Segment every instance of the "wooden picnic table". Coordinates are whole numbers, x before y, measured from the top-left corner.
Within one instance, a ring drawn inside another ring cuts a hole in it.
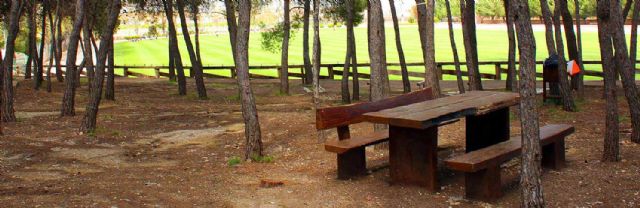
[[[426,187],[431,190],[436,191],[440,189],[437,179],[437,143],[438,127],[459,118],[466,118],[466,151],[469,152],[499,143],[508,140],[510,136],[509,117],[509,107],[519,103],[519,94],[506,92],[480,91],[471,91],[471,92],[441,98],[364,114],[361,119],[369,122],[389,125],[389,148],[390,174],[393,183],[418,185]]]

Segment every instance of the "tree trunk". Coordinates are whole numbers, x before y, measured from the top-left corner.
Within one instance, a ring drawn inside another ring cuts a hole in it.
[[[43,65],[44,63],[44,49],[46,33],[46,19],[48,8],[48,4],[45,0],[41,3],[42,5],[41,16],[41,38],[39,52],[38,57],[38,61],[37,72],[33,74],[35,78],[34,85],[34,89],[38,91],[42,84],[44,67]]]
[[[517,92],[517,86],[516,81],[517,83],[516,64],[516,41],[514,28],[513,15],[510,8],[509,4],[509,0],[503,0],[504,4],[506,17],[506,21],[508,37],[509,44],[508,59],[507,77],[506,82],[506,89],[509,91]]]
[[[57,31],[56,40],[56,51],[55,55],[56,61],[56,78],[58,82],[63,82],[64,78],[62,72],[61,62],[62,54],[62,44],[63,40],[62,31],[62,16],[61,5],[62,7],[61,1],[56,1],[58,2],[56,12],[56,33]]]
[[[250,29],[251,0],[239,0],[238,30],[236,36],[237,43],[236,48],[237,55],[236,66],[238,83],[242,100],[242,104],[243,116],[245,124],[245,132],[246,144],[245,159],[260,157],[262,156],[262,148],[261,132],[256,105],[254,96],[251,88],[249,76],[248,43],[249,43]]]
[[[368,42],[369,54],[371,66],[371,85],[370,83],[371,90],[370,101],[377,101],[385,98],[389,96],[389,83],[386,68],[385,35],[384,22],[381,3],[381,0],[371,0],[369,3],[369,10],[368,15],[369,21],[368,28],[369,26]]]
[[[401,39],[399,27],[394,0],[389,0],[389,3],[394,27],[396,46],[398,52],[399,60],[401,68],[401,72],[403,85],[403,93],[407,93],[411,92],[410,82],[409,80],[408,71],[405,59],[405,57],[401,41]]]
[[[28,54],[25,71],[25,79],[31,79],[32,75],[32,70],[34,74],[37,73],[37,69],[38,65],[37,61],[38,59],[38,55],[36,43],[37,42],[36,35],[37,31],[36,16],[37,15],[36,11],[36,2],[33,0],[28,0],[24,2],[27,3],[28,9],[27,15],[29,32],[28,33],[27,56]],[[35,66],[35,71],[34,69]]]
[[[197,55],[190,37],[189,32],[187,26],[187,22],[184,9],[184,0],[177,0],[177,6],[180,19],[183,36],[191,62],[192,66],[192,70],[194,74],[198,96],[201,99],[207,99],[207,94],[203,78],[203,72],[201,62],[197,57]]]
[[[191,7],[192,9],[192,18],[194,26],[195,34],[195,40],[196,56],[199,61],[201,66],[202,66],[202,59],[200,47],[200,34],[198,17],[199,13],[199,8],[197,4],[192,2],[193,6]]]
[[[616,68],[619,67],[614,59],[613,45],[611,33],[612,20],[611,16],[610,4],[606,1],[598,1],[597,5],[598,23],[598,35],[599,39],[602,65],[604,73],[604,93],[606,101],[606,113],[604,145],[602,160],[608,162],[612,162],[619,161],[619,127],[618,112],[616,90],[616,72]]]
[[[562,35],[561,25],[560,21],[562,10],[560,1],[564,0],[555,0],[554,23],[555,29],[555,37],[557,52],[559,58],[558,71],[559,75],[560,92],[562,99],[563,104],[563,108],[565,111],[574,112],[576,111],[575,103],[572,95],[570,86],[568,78],[568,74],[566,70],[566,62],[564,54],[564,47]]]
[[[554,39],[553,25],[552,16],[553,16],[550,10],[548,5],[547,0],[540,0],[542,14],[542,18],[545,26],[545,31],[546,43],[548,52],[548,56],[552,55],[557,54],[556,47]]]
[[[582,58],[582,47],[581,26],[581,17],[579,12],[580,12],[579,0],[574,0],[575,4],[576,27],[576,34],[578,53],[579,65],[581,70],[585,70]],[[580,71],[582,72],[578,74],[581,83],[578,87],[577,92],[578,90],[578,95],[579,99],[584,99],[584,72]]]
[[[89,12],[85,13],[85,17],[83,29],[83,40],[85,47],[84,54],[84,60],[87,74],[88,82],[91,83],[93,76],[94,72],[93,53],[92,45],[91,40],[92,28],[93,22],[91,14],[90,15]],[[91,86],[89,83],[89,91],[91,91]]]
[[[611,0],[609,3],[610,10],[608,31],[612,37],[615,54],[614,56],[619,76],[620,75],[630,111],[633,130],[631,136],[631,140],[640,144],[640,99],[638,95],[638,89],[635,83],[635,70],[629,58],[624,31],[624,19],[622,19],[622,15],[615,15],[621,13],[619,2]]]
[[[522,148],[521,175],[522,199],[521,207],[544,207],[545,205],[541,183],[541,155],[538,113],[538,108],[535,97],[536,93],[536,62],[535,64],[536,46],[530,19],[528,2],[524,0],[514,0],[510,6],[512,11],[517,35],[520,61],[520,92],[521,98],[520,109]]]
[[[559,4],[560,14],[562,17],[565,34],[565,38],[567,42],[567,49],[568,55],[570,60],[573,60],[580,64],[582,61],[579,55],[577,44],[575,30],[574,32],[573,18],[570,11],[569,12],[567,0],[561,0],[559,1],[555,1]],[[571,89],[578,90],[583,87],[582,75],[576,75],[571,77]]]
[[[357,53],[355,37],[354,26],[353,21],[350,26],[350,27],[347,28],[348,38],[348,45],[351,49],[351,63],[352,85],[352,100],[355,101],[359,101],[360,99],[359,80],[358,68]],[[356,2],[352,0],[352,19],[353,17],[353,7],[355,3]]]
[[[351,97],[349,89],[349,72],[351,65],[353,53],[352,46],[353,42],[351,41],[352,37],[351,37],[353,29],[353,10],[354,0],[346,0],[345,5],[347,13],[346,28],[347,26],[347,40],[346,38],[347,46],[347,51],[345,57],[345,61],[342,75],[341,86],[342,103],[345,104],[351,103]]]
[[[445,0],[448,21],[449,37],[453,54],[454,62],[455,69],[456,73],[458,89],[461,94],[465,93],[464,81],[462,77],[462,73],[461,71],[459,58],[456,44],[455,39],[453,26],[453,22],[449,0]]]
[[[120,11],[121,7],[121,3],[120,0],[113,0],[109,10],[107,21],[102,33],[99,51],[97,54],[97,61],[94,79],[92,81],[92,90],[89,96],[89,101],[86,107],[86,111],[81,124],[80,130],[85,133],[94,132],[96,128],[97,117],[102,94],[106,61],[108,53],[111,47],[108,45],[112,44],[113,38],[113,34]]]
[[[475,15],[475,4],[474,0],[460,0],[460,4],[462,20],[462,28],[464,40],[465,49],[466,57],[466,62],[469,79],[469,89],[473,91],[482,90],[482,86],[478,63],[477,40],[476,34]]]
[[[313,77],[311,60],[309,54],[309,30],[310,8],[310,4],[311,0],[304,0],[303,23],[303,53],[304,69],[305,75],[304,80],[305,84],[308,84],[313,82]]]
[[[313,66],[312,70],[313,80],[312,78],[313,96],[313,102],[316,109],[319,105],[320,101],[320,94],[319,74],[321,67],[321,46],[319,30],[320,19],[319,21],[320,5],[319,0],[314,0],[313,13],[314,28],[313,29],[314,33],[313,40],[313,58],[312,62]]]
[[[23,5],[20,0],[12,0],[11,3],[10,12],[8,17],[9,21],[9,26],[7,34],[7,38],[5,44],[5,56],[3,61],[4,70],[2,78],[3,78],[2,83],[3,88],[2,95],[2,100],[1,102],[2,108],[0,112],[3,122],[15,122],[16,120],[13,104],[14,102],[13,75],[13,65],[15,49],[15,41],[19,30],[20,16]]]
[[[439,83],[439,74],[442,72],[439,72],[437,67],[435,54],[434,21],[435,0],[427,0],[426,17],[426,44],[426,54],[424,55],[425,59],[426,70],[425,75],[425,86],[430,87],[436,97],[441,97],[441,91]]]
[[[183,66],[181,57],[178,45],[176,28],[175,27],[173,16],[173,0],[162,0],[165,12],[167,19],[169,29],[170,43],[170,53],[173,54],[169,57],[173,57],[173,61],[177,71],[178,79],[178,95],[186,95],[187,91],[186,90],[186,79]]]
[[[232,47],[231,47],[233,55],[234,63],[237,59],[236,56],[237,54],[236,49],[237,43],[236,38],[237,30],[236,11],[235,7],[234,0],[224,0],[226,12],[226,17],[228,28],[228,29],[230,36],[230,42]]]
[[[626,21],[626,19],[628,19],[629,12],[630,12],[632,4],[634,0],[627,0],[625,3],[622,13],[623,16],[623,22],[624,21]],[[624,22],[623,23],[624,26]]]
[[[433,9],[428,8],[427,4],[432,7],[431,0],[426,0],[430,2],[427,3],[423,0],[416,0],[417,8],[416,6],[417,12],[418,18],[417,18],[420,41],[425,69],[425,87],[431,87],[435,95],[438,96],[441,94],[438,88],[433,88],[435,83],[438,83],[433,81],[433,77],[437,78],[437,68],[432,66],[434,61],[432,58],[435,58],[434,52],[432,51],[433,47],[430,46],[433,44],[433,34],[429,34],[433,32]]]
[[[284,24],[283,38],[281,56],[281,65],[279,77],[280,79],[280,93],[288,95],[289,93],[288,63],[288,59],[290,32],[290,0],[284,0],[284,20],[283,24]]]
[[[115,84],[114,63],[114,43],[113,38],[109,41],[111,41],[108,46],[107,65],[106,69],[107,71],[107,75],[105,95],[105,99],[108,100],[114,101],[115,99]]]
[[[72,31],[69,37],[69,44],[67,52],[67,56],[66,69],[65,75],[67,80],[62,102],[61,116],[75,116],[75,93],[76,89],[75,85],[76,78],[75,80],[76,65],[76,61],[81,29],[83,24],[85,10],[84,6],[85,4],[85,0],[76,0],[76,8]]]
[[[50,28],[51,35],[50,36],[50,49],[49,62],[46,73],[47,75],[46,82],[47,80],[47,92],[52,92],[51,73],[51,72],[56,54],[57,49],[56,38],[56,23],[54,23],[51,7],[48,7],[48,13]]]

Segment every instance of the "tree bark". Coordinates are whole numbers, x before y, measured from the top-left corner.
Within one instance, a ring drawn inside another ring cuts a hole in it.
[[[309,53],[309,30],[310,8],[310,4],[311,0],[304,0],[303,21],[303,57],[305,73],[304,82],[307,84],[312,83],[313,81],[312,65]]]
[[[282,47],[281,56],[281,65],[279,77],[280,79],[280,93],[288,95],[289,93],[288,63],[288,59],[290,32],[290,0],[284,0],[284,19],[283,26],[284,26]]]
[[[564,52],[564,47],[560,20],[562,11],[563,10],[560,1],[564,0],[555,0],[554,22],[555,32],[555,37],[557,52],[559,58],[558,71],[559,75],[560,92],[562,99],[563,104],[563,108],[565,111],[574,112],[576,111],[575,103],[572,95],[570,86],[568,78],[568,74],[566,70],[566,62]]]
[[[6,38],[5,47],[5,56],[3,61],[2,61],[4,69],[2,77],[3,78],[2,83],[3,88],[1,104],[2,106],[0,113],[2,117],[2,122],[15,122],[16,120],[14,109],[14,100],[13,77],[13,65],[15,49],[15,41],[19,31],[20,15],[23,5],[21,0],[12,0],[11,3],[10,12],[8,17],[9,21],[9,26]]]
[[[27,3],[28,8],[27,17],[29,31],[28,34],[27,54],[28,56],[25,69],[25,79],[32,79],[32,73],[37,73],[37,69],[38,65],[37,60],[39,59],[37,50],[36,41],[37,43],[36,35],[37,31],[36,16],[37,15],[36,11],[36,2],[33,0],[26,0],[25,3]]]
[[[51,73],[51,72],[56,54],[57,49],[56,39],[57,41],[56,34],[56,23],[54,23],[51,7],[49,5],[48,13],[50,28],[50,50],[49,61],[49,65],[46,72],[47,76],[46,80],[47,82],[47,92],[52,92]]]
[[[538,107],[536,101],[536,62],[535,64],[536,46],[530,19],[528,2],[524,0],[514,0],[510,5],[513,12],[513,16],[518,38],[518,43],[520,62],[520,92],[521,98],[520,109],[522,148],[521,175],[522,199],[521,207],[544,207],[545,205],[540,177],[541,177],[541,155],[538,113]]]
[[[625,3],[622,13],[623,17],[623,22],[624,20],[625,22],[628,17],[629,13],[631,9],[632,4],[634,0],[627,0]],[[623,24],[624,26],[624,23]]]
[[[431,0],[426,0],[430,2],[426,4],[425,0],[416,0],[416,6],[418,18],[417,18],[420,41],[425,69],[425,87],[431,87],[435,95],[439,97],[440,93],[439,88],[433,88],[435,83],[438,83],[433,81],[433,77],[437,78],[437,70],[433,65],[435,60],[435,56],[433,51],[433,47],[430,46],[433,44],[433,34],[429,34],[433,32],[433,16],[433,9],[428,8],[427,4],[432,7]]]
[[[545,26],[545,31],[546,43],[548,52],[548,56],[552,55],[557,54],[556,47],[554,39],[553,25],[552,16],[553,16],[550,10],[548,5],[547,0],[540,0],[542,14],[542,18]]]
[[[37,90],[41,87],[43,79],[44,68],[43,63],[44,65],[44,49],[46,33],[46,19],[48,8],[48,4],[45,0],[41,3],[42,5],[41,16],[41,38],[39,52],[38,57],[38,61],[37,72],[34,73],[34,89]]]
[[[84,59],[87,75],[88,81],[90,84],[93,78],[94,70],[93,56],[93,52],[91,40],[92,28],[93,22],[91,14],[90,15],[88,10],[85,14],[85,17],[83,29],[83,40],[85,47],[84,54]],[[91,91],[91,87],[89,83],[89,91]]]
[[[574,32],[573,18],[570,11],[569,12],[567,0],[561,0],[559,1],[555,1],[559,4],[560,14],[562,18],[565,34],[565,38],[567,42],[567,49],[568,55],[570,60],[573,60],[580,64],[582,61],[579,55],[575,31]],[[578,74],[571,77],[571,89],[575,89],[577,91],[584,86],[583,85],[582,76]]]
[[[108,100],[115,101],[115,84],[114,63],[114,42],[113,38],[109,41],[111,41],[108,46],[107,65],[106,69],[107,71],[107,76],[105,94],[105,99]]]
[[[399,60],[401,68],[402,81],[403,85],[403,93],[407,93],[411,92],[411,90],[407,67],[404,53],[401,41],[401,37],[399,27],[394,0],[389,0],[390,9],[391,11],[394,28],[396,48],[398,52]]]
[[[313,11],[313,17],[314,25],[313,32],[314,30],[313,43],[313,58],[312,62],[313,66],[312,70],[313,80],[312,78],[313,96],[313,102],[316,109],[319,106],[320,100],[320,94],[319,74],[321,67],[321,46],[319,30],[320,18],[319,20],[320,6],[319,0],[314,0]]]
[[[354,0],[345,0],[345,5],[347,13],[346,28],[347,26],[347,40],[346,38],[347,46],[347,51],[345,57],[345,61],[342,76],[341,85],[341,89],[342,103],[345,104],[351,103],[351,97],[349,89],[349,72],[351,65],[353,53],[352,40],[351,42],[352,37],[351,37],[353,29],[353,8]]]
[[[604,76],[604,93],[606,101],[605,122],[605,132],[603,153],[602,160],[608,162],[612,162],[619,161],[619,127],[618,112],[616,90],[616,70],[617,66],[618,67],[614,58],[613,46],[611,30],[611,23],[612,21],[609,0],[603,0],[597,2],[598,28],[598,35],[599,39],[602,65]]]
[[[482,86],[478,63],[477,40],[476,34],[475,15],[475,4],[474,0],[460,0],[460,4],[462,20],[462,29],[463,33],[465,50],[466,58],[466,62],[469,79],[469,89],[473,91],[482,90]]]
[[[236,39],[237,29],[236,12],[235,5],[233,0],[224,0],[226,12],[226,17],[228,28],[228,29],[230,36],[230,42],[232,47],[231,47],[233,55],[234,63],[237,59],[236,56],[237,54],[236,49],[237,43]]]
[[[449,0],[445,0],[448,21],[449,37],[453,54],[455,70],[456,70],[456,74],[458,89],[461,94],[465,93],[464,81],[462,77],[462,73],[461,71],[459,58],[456,44],[455,39],[453,25],[453,21],[452,17],[450,4]]]
[[[96,128],[97,117],[101,100],[104,80],[104,76],[106,65],[107,54],[111,47],[108,45],[112,44],[113,38],[113,34],[120,11],[121,7],[121,0],[113,0],[109,10],[106,26],[103,29],[99,50],[97,54],[97,61],[94,79],[92,81],[92,91],[90,92],[89,101],[86,107],[86,111],[81,124],[80,130],[85,133],[94,132]]]
[[[624,18],[622,20],[621,9],[618,1],[613,0],[609,0],[609,5],[610,11],[608,29],[609,32],[612,37],[615,54],[614,55],[618,73],[621,79],[631,115],[631,121],[633,129],[631,137],[631,140],[640,144],[640,99],[638,95],[638,89],[635,83],[635,69],[631,64],[631,60],[629,59],[624,30]]]
[[[236,66],[238,83],[242,100],[242,104],[243,116],[245,124],[245,132],[246,144],[245,159],[248,159],[262,156],[262,148],[261,132],[256,105],[254,96],[251,88],[249,76],[248,47],[250,33],[251,7],[251,0],[239,0],[238,30],[236,36],[237,44],[236,49],[237,55]]]
[[[56,78],[58,82],[63,82],[64,78],[62,72],[62,66],[61,68],[62,62],[61,63],[62,53],[62,44],[63,40],[62,31],[62,16],[61,5],[62,7],[61,1],[57,1],[56,14],[56,33],[57,31],[56,40],[56,51],[55,55],[56,61]]]
[[[187,91],[186,90],[186,79],[183,66],[181,57],[178,45],[176,28],[175,27],[173,16],[173,0],[162,0],[165,12],[167,19],[169,29],[170,43],[170,48],[171,57],[173,58],[173,62],[176,68],[177,73],[178,85],[178,95],[186,95]]]
[[[185,15],[184,4],[184,0],[177,0],[177,6],[180,19],[183,36],[192,65],[192,69],[196,84],[197,91],[199,99],[207,99],[207,94],[203,78],[203,71],[201,62],[198,58],[192,42],[189,33],[187,25],[187,20]]]
[[[369,26],[368,44],[371,67],[371,85],[370,83],[371,90],[370,101],[377,101],[385,98],[389,96],[389,83],[386,68],[385,34],[384,23],[381,2],[380,0],[369,0],[369,10],[368,14]]]
[[[579,0],[574,0],[575,5],[576,27],[576,34],[578,53],[579,65],[581,69],[581,70],[585,70],[582,58],[582,46],[581,25],[581,20],[580,11]],[[579,99],[584,99],[584,72],[581,72],[578,76],[582,83],[579,85],[577,90]]]
[[[75,76],[77,65],[76,67],[76,62],[81,29],[83,24],[85,10],[84,6],[85,4],[85,0],[76,0],[76,8],[72,31],[69,36],[69,44],[67,52],[67,56],[66,69],[65,75],[67,80],[62,102],[61,116],[75,116],[75,101],[76,81]]]
[[[425,59],[426,70],[425,75],[425,86],[430,87],[436,97],[441,97],[441,91],[439,83],[439,75],[440,73],[437,67],[435,54],[435,41],[434,34],[435,36],[434,20],[435,0],[427,0],[426,17],[426,54],[424,55]]]
[[[508,38],[509,43],[508,60],[507,76],[506,83],[506,89],[509,91],[517,92],[517,86],[516,61],[516,40],[514,28],[513,13],[512,15],[511,9],[509,5],[509,0],[503,0],[504,4],[506,17],[506,22]]]
[[[196,1],[193,1],[191,2],[192,6],[192,18],[194,26],[195,34],[195,44],[196,56],[199,61],[201,66],[202,66],[202,59],[200,47],[200,38],[199,23],[198,18],[199,12],[199,8],[197,3],[193,3]]]
[[[348,47],[350,47],[351,53],[351,58],[352,86],[353,90],[352,95],[352,100],[355,101],[359,101],[360,99],[359,80],[358,68],[357,53],[355,37],[354,26],[353,21],[352,23],[348,28],[347,26],[348,40]],[[352,8],[355,3],[356,2],[352,0]],[[352,10],[352,17],[354,15]]]

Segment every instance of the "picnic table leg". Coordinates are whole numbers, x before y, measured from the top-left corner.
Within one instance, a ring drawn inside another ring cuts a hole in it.
[[[507,107],[494,111],[484,115],[474,116],[466,116],[466,152],[470,152],[476,150],[509,140],[510,136],[509,107]]]
[[[424,186],[433,191],[439,191],[440,187],[437,180],[437,126],[422,130],[402,127],[390,126],[389,132],[390,136],[389,149],[390,173],[393,184],[404,184]]]

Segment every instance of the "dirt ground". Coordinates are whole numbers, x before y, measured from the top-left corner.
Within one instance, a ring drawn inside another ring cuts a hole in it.
[[[258,80],[252,82],[257,98],[265,152],[272,162],[242,162],[237,165],[228,165],[244,153],[244,133],[237,89],[233,80],[206,80],[210,100],[198,100],[191,82],[189,96],[177,96],[177,86],[164,80],[146,79],[117,79],[116,102],[104,101],[100,107],[98,129],[95,134],[83,135],[78,130],[87,100],[87,86],[78,89],[76,116],[61,118],[58,113],[61,104],[63,85],[55,82],[52,94],[30,89],[30,81],[19,82],[15,105],[19,122],[5,124],[4,135],[0,139],[0,207],[294,207],[518,207],[520,199],[519,174],[519,160],[515,159],[503,165],[504,197],[492,204],[464,200],[463,175],[442,168],[439,176],[443,189],[435,194],[419,187],[390,185],[387,154],[384,150],[368,149],[368,164],[372,170],[368,176],[348,181],[337,180],[335,155],[325,151],[316,131],[310,96],[305,93],[297,80],[292,81],[292,96],[279,95],[276,81]],[[586,100],[578,103],[579,113],[567,113],[553,105],[542,105],[541,124],[566,123],[575,125],[576,133],[566,139],[568,167],[559,171],[545,171],[542,179],[546,203],[551,207],[640,207],[640,145],[629,142],[630,124],[627,107],[621,92],[619,98],[621,110],[621,163],[600,163],[604,125],[602,88],[588,87]],[[464,120],[439,128],[440,159],[464,152]],[[339,105],[339,82],[327,82],[322,83],[328,91],[324,105]],[[351,133],[360,134],[372,131],[372,124],[358,124]],[[512,109],[512,134],[519,134],[517,110]],[[259,186],[262,180],[283,183],[269,188]],[[336,139],[336,132],[327,130],[327,139]],[[400,90],[399,83],[393,82],[393,89]],[[362,82],[364,96],[367,85]]]

